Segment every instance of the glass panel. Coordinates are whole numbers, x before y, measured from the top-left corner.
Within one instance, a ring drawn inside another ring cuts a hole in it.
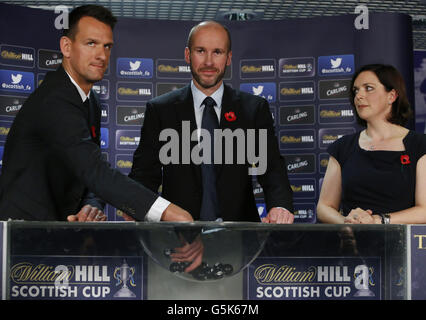
[[[310,299],[407,299],[406,225],[332,225],[312,224],[274,225],[255,223],[218,223],[212,222],[174,223],[68,223],[8,222],[8,256],[7,299],[14,299],[235,299],[265,300]]]

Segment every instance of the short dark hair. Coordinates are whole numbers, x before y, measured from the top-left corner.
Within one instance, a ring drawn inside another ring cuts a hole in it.
[[[228,28],[220,23],[212,20],[213,21],[205,21],[201,22],[192,28],[189,33],[187,41],[187,46],[190,50],[192,45],[193,39],[193,35],[198,28],[204,26],[202,25],[208,23],[212,23],[216,24],[224,29],[227,35],[228,41],[228,52],[231,51],[232,47],[232,44],[230,32]]]
[[[403,77],[397,69],[391,65],[377,64],[369,64],[363,66],[356,72],[352,78],[350,89],[350,102],[353,107],[354,108],[358,124],[365,127],[367,126],[367,122],[359,117],[354,104],[354,100],[356,95],[353,89],[354,83],[361,72],[370,71],[374,73],[385,88],[386,91],[389,92],[394,89],[397,93],[397,97],[393,103],[392,106],[391,112],[387,120],[391,123],[404,126],[412,116],[413,113],[407,98],[405,84]]]
[[[69,37],[73,40],[78,30],[77,29],[78,23],[80,19],[87,16],[92,17],[108,25],[113,29],[117,21],[116,17],[114,17],[110,10],[102,6],[96,5],[86,5],[77,7],[71,11],[68,18],[69,28],[64,30],[63,35]]]

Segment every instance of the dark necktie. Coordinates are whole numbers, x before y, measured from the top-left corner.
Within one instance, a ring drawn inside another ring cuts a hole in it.
[[[218,118],[214,108],[216,104],[213,98],[207,96],[203,102],[204,106],[205,105],[203,113],[201,127],[210,133],[211,141],[211,159],[210,164],[201,163],[202,181],[203,192],[200,219],[200,220],[207,221],[213,221],[220,217],[217,195],[216,184],[216,175],[214,163],[214,129],[219,128]]]

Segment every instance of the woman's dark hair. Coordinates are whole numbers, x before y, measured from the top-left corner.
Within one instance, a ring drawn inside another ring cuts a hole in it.
[[[376,64],[370,64],[362,67],[356,72],[352,78],[350,89],[350,102],[353,107],[354,108],[358,124],[365,127],[367,126],[366,121],[360,118],[357,112],[354,104],[355,94],[354,89],[353,91],[354,82],[361,72],[370,71],[376,75],[380,82],[384,86],[386,91],[389,92],[393,89],[395,89],[397,96],[396,100],[393,102],[391,112],[387,120],[391,123],[404,126],[412,116],[412,111],[407,98],[405,85],[403,77],[396,68],[390,65]]]
[[[75,36],[78,30],[78,23],[80,19],[87,16],[92,17],[110,26],[112,31],[117,21],[117,20],[112,14],[110,10],[102,6],[96,5],[86,5],[77,7],[70,12],[68,19],[69,28],[64,30],[63,35],[69,38],[74,39]]]

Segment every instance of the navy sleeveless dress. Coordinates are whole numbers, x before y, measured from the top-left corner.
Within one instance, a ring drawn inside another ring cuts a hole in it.
[[[418,161],[426,152],[426,135],[410,131],[403,140],[405,151],[369,151],[362,149],[359,145],[359,138],[360,132],[350,135],[343,136],[328,147],[327,152],[338,161],[341,167],[342,181],[341,209],[344,216],[348,215],[351,210],[359,207],[364,210],[371,209],[374,214],[389,213],[406,209],[415,205],[416,166]]]

